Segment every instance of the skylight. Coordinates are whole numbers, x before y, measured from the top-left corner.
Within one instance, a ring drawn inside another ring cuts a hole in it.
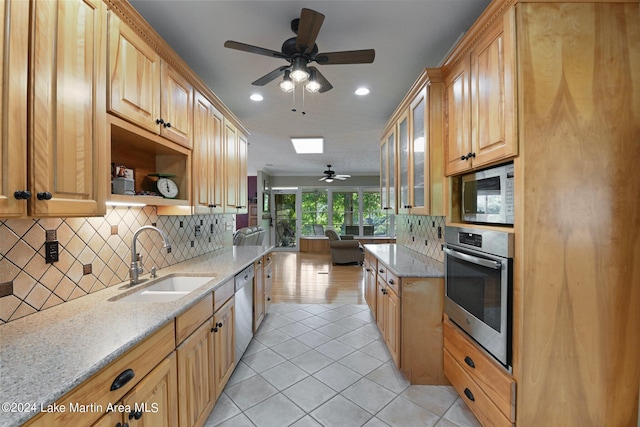
[[[313,137],[315,138],[291,138],[291,141],[297,154],[308,154],[323,153],[323,138]]]

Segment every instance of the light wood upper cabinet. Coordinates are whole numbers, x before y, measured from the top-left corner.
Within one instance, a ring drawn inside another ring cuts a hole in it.
[[[448,176],[471,169],[471,162],[467,160],[467,156],[471,151],[470,126],[470,89],[469,85],[470,73],[470,60],[468,55],[460,59],[457,65],[445,75],[445,91],[447,111],[447,132],[445,156],[445,169]]]
[[[248,209],[247,186],[247,164],[248,142],[246,136],[239,132],[237,128],[229,121],[225,121],[225,164],[224,168],[226,181],[225,210],[226,213],[247,213]]]
[[[396,213],[396,194],[396,137],[397,133],[395,124],[388,132],[383,139],[381,143],[380,154],[380,175],[381,197],[381,208],[391,213]]]
[[[193,86],[168,64],[160,59],[160,55],[136,32],[113,13],[109,16],[109,68],[110,72],[109,103],[110,111],[148,130],[159,134],[173,141],[190,148],[192,144]]]
[[[482,37],[469,53],[460,57],[455,65],[446,71],[445,77],[448,133],[446,143],[446,175],[453,175],[504,160],[517,155],[517,146],[515,134],[515,99],[516,93],[513,75],[512,22],[505,15]]]
[[[27,214],[27,200],[22,198],[22,192],[16,198],[14,193],[28,191],[27,182],[27,100],[29,3],[3,0],[0,3],[0,52],[5,60],[0,61],[0,167],[2,171],[0,175],[0,217],[15,216],[22,216]]]
[[[482,38],[471,53],[471,116],[472,132],[471,137],[472,151],[472,164],[474,168],[482,166],[517,155],[517,144],[514,132],[515,112],[515,91],[512,62],[514,55],[512,48],[511,24],[506,14],[502,25],[497,25]]]
[[[106,210],[106,98],[106,6],[101,0],[71,1],[44,1],[35,1],[31,55],[30,122],[28,129],[29,151],[29,186],[32,191],[32,198],[29,203],[29,214],[35,216],[88,216],[103,215]]]
[[[196,91],[194,108],[193,157],[193,166],[192,170],[194,194],[194,203],[195,213],[205,213],[223,212],[224,181],[222,136],[223,126],[223,117],[207,98]]]

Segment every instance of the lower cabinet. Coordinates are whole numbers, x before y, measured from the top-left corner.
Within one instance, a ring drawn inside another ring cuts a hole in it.
[[[215,385],[213,372],[214,366],[214,341],[212,323],[211,317],[177,348],[178,359],[179,397],[178,395],[180,419],[179,427],[202,426],[206,420],[214,405],[215,399]]]
[[[265,314],[267,313],[271,304],[272,300],[273,271],[272,254],[268,254],[263,257],[264,279],[264,294],[265,310]]]
[[[265,315],[265,302],[264,271],[263,266],[265,261],[261,258],[254,262],[254,301],[254,322],[253,329],[254,333],[257,331]]]
[[[400,277],[391,272],[381,260],[367,253],[365,257],[365,265],[368,269],[365,273],[365,297],[377,324],[390,355],[395,364],[412,384],[449,385],[448,381],[444,374],[443,365],[443,327],[444,279],[436,277]]]
[[[235,299],[232,297],[219,309],[215,313],[213,319],[214,324],[212,330],[214,334],[214,381],[216,389],[214,400],[218,398],[227,383],[235,368],[235,331],[234,327],[235,317]]]
[[[445,374],[461,397],[483,425],[512,426],[515,422],[516,383],[509,373],[490,356],[447,319],[444,323],[444,370]]]

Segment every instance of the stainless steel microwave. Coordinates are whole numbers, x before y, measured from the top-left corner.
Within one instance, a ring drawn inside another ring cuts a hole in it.
[[[504,224],[514,225],[514,166],[512,162],[462,176],[462,212],[464,221],[473,223]]]

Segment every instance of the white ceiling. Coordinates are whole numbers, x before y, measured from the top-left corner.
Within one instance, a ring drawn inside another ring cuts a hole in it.
[[[384,125],[424,67],[438,67],[457,40],[473,23],[488,4],[490,0],[370,0],[280,1],[130,0],[130,2],[243,123],[250,130],[248,175],[255,175],[258,169],[273,175],[321,175],[329,163],[338,174],[365,175],[379,175],[379,142]],[[302,105],[302,90],[296,90],[296,98],[279,90],[277,79],[263,87],[252,86],[251,82],[282,65],[287,65],[286,61],[224,48],[223,42],[232,40],[279,51],[283,41],[296,35],[290,29],[291,20],[298,17],[303,6],[325,14],[325,20],[316,41],[320,52],[366,49],[375,49],[376,56],[373,64],[341,65],[315,65],[335,88],[323,94],[306,94]],[[288,138],[293,136],[323,136],[325,140],[325,154],[296,155]],[[367,86],[372,92],[366,97],[355,96],[354,91],[360,86]],[[260,93],[265,99],[258,103],[248,100],[251,93]]]

